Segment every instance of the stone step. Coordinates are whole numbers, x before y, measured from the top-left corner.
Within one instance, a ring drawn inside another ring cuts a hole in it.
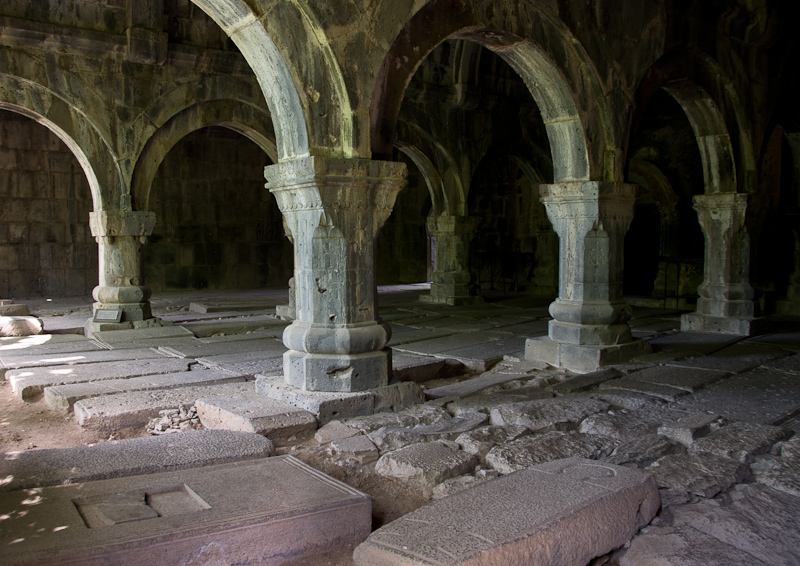
[[[151,375],[182,372],[188,370],[193,360],[173,358],[160,358],[148,360],[138,360],[135,364],[125,361],[119,361],[72,365],[52,366],[41,368],[27,368],[8,370],[5,377],[10,383],[15,394],[25,401],[34,401],[42,394],[45,387],[68,384],[118,379]]]
[[[273,444],[261,436],[240,432],[201,430],[194,430],[175,434],[125,439],[59,449],[43,449],[14,452],[7,457],[0,459],[0,477],[11,478],[8,482],[0,483],[0,491],[9,491],[139,475],[271,456],[274,452]]]
[[[83,399],[92,398],[128,392],[167,389],[196,385],[214,385],[224,383],[246,381],[245,376],[217,370],[203,369],[204,370],[152,375],[120,379],[110,379],[97,382],[79,383],[51,386],[44,388],[44,398],[47,405],[54,411],[65,414],[71,412],[75,403]]]
[[[181,405],[194,405],[197,399],[202,398],[239,396],[253,390],[253,382],[238,382],[217,385],[184,387],[162,390],[128,392],[77,401],[73,408],[78,424],[86,429],[112,433],[126,430],[136,432],[143,431],[149,420],[158,416],[160,410],[175,408]]]
[[[252,391],[251,393],[233,397],[198,399],[196,403],[197,413],[202,424],[208,429],[219,429],[254,433],[264,436],[277,443],[285,443],[301,437],[311,436],[317,428],[317,421],[314,415],[293,405],[274,400]]]
[[[659,506],[659,495],[652,477],[636,470],[574,458],[539,465],[507,476],[484,482],[429,504],[396,520],[372,533],[354,552],[355,566],[371,566],[387,564],[402,566],[489,564],[545,564],[582,565],[623,545],[655,516]],[[525,557],[515,561],[513,557]]]
[[[0,508],[13,510],[3,526],[0,542],[4,549],[3,564],[14,565],[35,563],[42,565],[80,564],[86,566],[113,564],[136,566],[163,564],[237,564],[241,566],[308,564],[315,555],[336,555],[364,540],[371,529],[371,500],[368,496],[315,470],[290,455],[222,465],[56,487],[43,488],[35,497],[36,505],[30,505],[31,494],[24,490],[0,494]]]

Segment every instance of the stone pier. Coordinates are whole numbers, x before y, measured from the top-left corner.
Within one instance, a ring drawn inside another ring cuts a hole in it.
[[[284,356],[284,379],[287,384],[302,390],[314,392],[356,392],[384,386],[388,383],[391,366],[390,350],[385,348],[390,336],[390,327],[378,318],[374,266],[375,241],[379,230],[391,212],[397,194],[405,185],[406,171],[404,164],[357,159],[307,157],[269,166],[265,170],[267,186],[276,198],[294,240],[294,268],[296,319],[284,332],[283,340],[288,349]]]
[[[622,295],[623,253],[624,237],[632,219],[636,195],[635,185],[595,182],[575,182],[540,186],[540,195],[560,241],[559,297],[551,305],[548,337],[529,339],[526,345],[526,358],[541,361],[578,372],[587,372],[649,351],[647,342],[632,339],[629,324],[631,310]]]
[[[94,290],[93,319],[87,322],[85,329],[87,335],[100,331],[125,329],[151,325],[159,320],[152,318],[150,303],[151,290],[143,283],[141,248],[153,230],[156,220],[155,213],[126,210],[94,212],[90,214],[90,229],[98,244],[99,274],[99,284]]]
[[[699,296],[696,312],[683,315],[681,321],[681,331],[692,331],[716,332],[749,336],[758,333],[758,327],[763,325],[763,320],[754,316],[753,290],[749,282],[749,265],[750,253],[749,236],[745,227],[745,217],[747,205],[747,195],[738,193],[717,193],[719,194],[698,195],[693,198],[694,206],[705,237],[705,251],[704,282],[698,289]]]
[[[482,297],[470,295],[469,284],[471,278],[468,267],[470,242],[479,223],[479,219],[474,217],[448,216],[428,217],[427,223],[428,229],[437,244],[436,267],[432,280],[430,294],[419,296],[422,302],[456,305],[463,305],[482,301]]]

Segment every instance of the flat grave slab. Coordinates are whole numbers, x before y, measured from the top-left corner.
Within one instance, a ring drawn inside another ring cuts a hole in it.
[[[730,375],[727,371],[700,368],[686,367],[654,366],[630,374],[630,379],[682,389],[690,393],[716,382]]]
[[[173,373],[187,371],[192,361],[183,359],[158,357],[159,359],[139,360],[135,363],[124,361],[103,362],[99,363],[56,366],[49,366],[41,368],[25,368],[6,371],[6,378],[10,383],[15,394],[24,400],[33,400],[42,394],[44,387],[57,385],[133,377],[166,373]]]
[[[0,462],[0,477],[14,479],[0,486],[0,491],[9,491],[154,473],[272,456],[274,452],[273,444],[264,437],[248,433],[217,430],[193,430],[175,434],[110,441],[61,449],[44,449],[9,452]]]
[[[188,309],[192,312],[201,313],[211,313],[236,311],[240,312],[253,311],[260,311],[274,309],[276,305],[276,300],[268,301],[246,302],[234,303],[220,302],[222,303],[191,302]]]
[[[158,350],[168,355],[174,355],[193,358],[226,355],[235,355],[257,353],[281,356],[286,349],[282,342],[273,338],[263,338],[261,339],[213,342],[206,342],[199,340],[189,343],[171,346],[160,346]]]
[[[575,458],[544,464],[503,477],[479,483],[472,487],[431,503],[375,531],[354,553],[355,566],[414,566],[435,565],[440,566],[502,564],[542,564],[583,565],[623,544],[652,519],[659,507],[659,498],[655,484],[651,476],[635,470]]]
[[[486,371],[507,355],[522,359],[524,356],[526,337],[514,337],[512,338],[502,338],[498,340],[486,341],[470,346],[446,350],[435,355],[439,357],[445,357],[459,361],[467,367],[475,371]]]
[[[83,399],[136,391],[143,391],[202,385],[214,385],[224,383],[245,381],[245,376],[217,370],[206,369],[202,370],[119,379],[105,380],[97,382],[68,384],[46,387],[44,391],[44,398],[46,403],[52,410],[65,414],[71,412],[75,403]]]
[[[149,420],[158,416],[160,410],[175,408],[181,405],[193,405],[198,398],[235,396],[252,391],[253,382],[238,382],[207,386],[196,386],[148,391],[137,391],[121,393],[83,400],[76,402],[73,409],[77,422],[86,429],[114,432],[126,429],[143,429]]]
[[[652,347],[654,352],[666,350],[681,350],[691,352],[695,355],[707,355],[739,341],[743,338],[740,336],[714,333],[692,332],[680,332],[656,338],[649,341]]]
[[[506,338],[506,336],[492,332],[482,332],[478,333],[467,333],[455,334],[442,337],[438,337],[427,340],[420,340],[400,345],[392,346],[396,349],[417,354],[430,355],[466,348],[473,348],[479,345],[483,345],[490,341]]]
[[[196,358],[197,362],[207,367],[223,370],[250,376],[261,375],[283,375],[283,353],[285,346],[282,351],[278,350],[253,352],[238,354],[225,354],[213,356],[204,356]]]
[[[41,355],[22,355],[10,356],[0,355],[0,361],[3,365],[3,369],[13,369],[27,367],[41,367],[59,365],[90,364],[104,362],[142,360],[163,358],[162,354],[150,348],[138,348],[136,349],[113,350],[81,351],[68,353]]]
[[[685,399],[680,400],[681,405],[694,410],[710,411],[730,419],[762,424],[772,424],[791,415],[800,408],[800,375],[762,369],[758,369],[723,380],[704,389]]]
[[[169,338],[195,337],[188,329],[178,326],[166,326],[126,330],[108,331],[99,331],[92,334],[93,338],[102,342],[109,344],[142,340],[149,340]]]
[[[156,564],[236,564],[241,566],[276,565],[302,561],[303,557],[332,552],[360,542],[369,534],[371,523],[371,501],[368,496],[311,468],[290,455],[272,458],[150,475],[85,483],[81,485],[45,488],[35,496],[37,504],[30,504],[32,497],[26,490],[0,494],[0,508],[13,510],[4,525],[2,544],[5,564],[58,564],[149,566]]]
[[[459,382],[426,390],[426,398],[431,399],[435,399],[447,397],[463,397],[477,392],[488,387],[527,377],[532,377],[525,374],[486,373],[481,375]]]

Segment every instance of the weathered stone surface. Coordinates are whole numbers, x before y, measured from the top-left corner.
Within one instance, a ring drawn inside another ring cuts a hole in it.
[[[769,465],[762,465],[768,462],[756,462],[761,465],[752,464],[757,482],[794,496],[800,497],[800,436],[795,436],[783,444],[779,458],[769,458]]]
[[[568,428],[575,428],[579,422],[589,415],[609,410],[610,406],[602,401],[584,397],[563,397],[552,399],[547,399],[503,405],[491,409],[491,424],[498,426],[507,426],[512,425],[525,427],[534,432],[545,432],[550,430]]]
[[[607,553],[623,544],[652,519],[659,507],[658,494],[652,479],[637,471],[574,458],[543,465],[479,484],[448,497],[431,503],[395,521],[373,533],[354,553],[355,566],[417,566],[426,565],[541,564],[585,565],[593,558]]]
[[[127,429],[144,429],[148,421],[158,415],[158,411],[183,405],[193,405],[198,398],[213,397],[235,397],[252,391],[252,383],[242,382],[223,384],[212,386],[182,387],[164,390],[130,392],[82,400],[75,403],[74,410],[76,421],[86,429],[112,432]]]
[[[705,437],[697,439],[690,448],[690,452],[708,452],[745,463],[751,463],[755,456],[766,453],[779,441],[786,436],[787,431],[779,427],[742,422],[735,422],[725,426]]]
[[[447,404],[448,411],[457,416],[463,412],[486,411],[490,410],[493,406],[529,401],[539,399],[548,399],[553,397],[553,394],[548,390],[538,387],[525,387],[517,389],[505,390],[492,393],[471,395],[451,402]]]
[[[475,393],[483,389],[525,377],[530,377],[523,374],[485,373],[465,380],[452,384],[425,390],[425,396],[429,399],[435,399],[447,397],[464,397]]]
[[[611,404],[616,408],[631,410],[636,410],[663,404],[665,402],[661,398],[641,393],[619,389],[599,389],[588,393],[591,397],[596,398]]]
[[[30,316],[30,312],[27,304],[2,304],[0,307],[0,317],[25,317]]]
[[[556,394],[565,394],[583,391],[593,388],[606,381],[617,378],[622,377],[623,373],[616,369],[610,368],[601,370],[572,377],[549,388]]]
[[[499,475],[495,470],[481,470],[474,475],[466,475],[448,479],[436,486],[433,491],[432,496],[432,500],[438,500],[473,486],[481,482],[498,477]]]
[[[0,492],[42,486],[75,483],[152,473],[271,456],[274,451],[272,442],[260,436],[246,433],[225,431],[189,431],[178,434],[145,437],[111,441],[62,449],[50,449],[28,450],[9,454],[14,457],[0,458],[0,474],[3,478],[12,477],[11,481],[1,484]]]
[[[373,412],[392,411],[398,411],[408,407],[422,403],[426,400],[423,390],[417,383],[411,382],[404,382],[369,390],[374,396]]]
[[[800,374],[800,354],[796,354],[794,355],[778,359],[771,360],[763,363],[763,367],[769,369],[773,369],[790,373]]]
[[[688,394],[690,392],[685,389],[640,380],[636,377],[636,373],[623,378],[607,381],[599,385],[599,389],[619,389],[631,391],[657,397],[669,402],[673,402],[680,397]]]
[[[287,441],[299,437],[308,436],[317,429],[317,420],[311,413],[288,404],[279,402],[251,391],[249,394],[236,397],[200,398],[195,403],[201,423],[207,428],[250,432],[262,435],[275,442]]]
[[[82,399],[91,398],[127,392],[177,388],[191,386],[207,386],[224,383],[245,381],[245,376],[214,370],[200,370],[122,379],[106,380],[98,382],[78,383],[44,387],[44,399],[46,403],[52,410],[65,414],[72,410],[74,403]]]
[[[682,445],[676,445],[668,439],[662,436],[654,434],[645,434],[620,443],[609,457],[601,459],[606,462],[618,465],[634,466],[640,468],[649,466],[659,459],[669,454],[682,453],[686,450]]]
[[[638,371],[630,375],[631,379],[682,389],[691,393],[729,376],[728,372],[724,371],[686,367],[679,368],[667,366],[655,366]]]
[[[488,416],[482,413],[473,412],[471,413],[463,413],[451,419],[441,421],[428,425],[418,425],[413,428],[397,427],[384,427],[369,434],[369,438],[380,450],[394,450],[413,443],[440,440],[453,440],[459,435],[479,426],[488,420]]]
[[[581,433],[605,436],[621,441],[627,441],[637,436],[655,434],[662,419],[661,414],[642,411],[629,412],[625,411],[611,411],[587,416],[580,424],[578,429]]]
[[[419,405],[394,413],[379,413],[374,415],[352,418],[345,421],[346,425],[366,434],[370,433],[384,427],[403,427],[410,428],[419,425],[427,425],[446,420],[451,418],[449,413],[439,406],[428,404]]]
[[[566,433],[555,431],[542,435],[529,436],[492,448],[485,457],[486,462],[501,474],[508,474],[543,463],[570,457],[585,458],[595,460],[612,453],[617,444],[612,440],[594,435],[587,435],[574,432]]]
[[[137,360],[136,364],[128,361],[105,362],[99,363],[56,366],[49,366],[45,368],[29,368],[10,370],[6,373],[6,378],[10,383],[15,394],[23,400],[28,401],[34,400],[42,394],[44,387],[76,383],[95,382],[104,380],[183,372],[188,371],[192,362],[186,359],[160,358],[149,360]]]
[[[0,336],[7,337],[28,336],[41,334],[43,331],[43,324],[41,320],[37,318],[29,316],[0,316]]]
[[[355,460],[360,464],[364,465],[378,460],[380,455],[378,449],[375,445],[367,436],[359,434],[348,438],[334,440],[330,443],[329,452],[342,458],[351,459]]]
[[[329,443],[335,440],[340,440],[354,436],[360,433],[359,431],[351,427],[344,424],[341,421],[335,420],[329,422],[317,430],[314,435],[315,439],[320,445]]]
[[[257,393],[281,402],[297,406],[315,415],[318,421],[323,424],[331,420],[349,418],[361,415],[367,415],[373,413],[375,402],[375,396],[368,392],[340,393],[303,391],[286,384],[281,377],[257,376],[256,381],[256,389]]]
[[[371,502],[368,496],[311,468],[289,455],[272,458],[133,477],[42,489],[37,505],[31,505],[27,513],[12,516],[5,522],[2,537],[5,563],[80,564],[95,566],[112,563],[135,566],[190,563],[257,565],[304,561],[315,554],[333,553],[363,540],[371,530]],[[15,510],[31,496],[24,490],[1,494],[2,508]],[[130,503],[120,508],[120,500]],[[9,546],[10,542],[18,539],[19,543]]]
[[[688,447],[693,445],[695,438],[701,437],[706,435],[719,426],[719,416],[715,414],[698,412],[700,413],[691,413],[675,420],[665,421],[658,429],[658,434],[665,436]]]
[[[764,424],[770,424],[791,414],[800,407],[800,376],[786,372],[758,369],[722,381],[710,386],[688,398],[681,401],[681,405],[694,410],[703,410],[715,412],[729,419]]]
[[[634,538],[629,549],[620,559],[619,566],[642,566],[648,564],[663,566],[730,566],[734,564],[753,566],[766,566],[765,563],[742,551],[690,527],[670,528],[650,528],[644,533]]]
[[[487,426],[478,428],[460,435],[454,441],[466,452],[477,456],[483,460],[488,452],[495,446],[511,442],[531,433],[527,428],[519,426],[510,426],[506,427],[494,426]]]
[[[425,443],[413,444],[382,456],[376,465],[375,471],[383,476],[400,480],[406,482],[426,498],[431,498],[434,487],[446,479],[466,474],[472,471],[477,463],[477,459],[473,456],[442,442]]]
[[[678,506],[674,511],[674,526],[679,527],[688,526],[742,551],[769,566],[783,566],[796,563],[800,555],[800,499],[763,486],[743,485],[732,491],[730,503],[713,500],[705,500],[693,505]]]
[[[749,467],[745,464],[708,453],[682,454],[665,456],[645,469],[654,476],[661,492],[662,500],[665,506],[684,503],[697,499],[698,497],[709,498],[729,489],[733,484],[743,482],[750,473]]]

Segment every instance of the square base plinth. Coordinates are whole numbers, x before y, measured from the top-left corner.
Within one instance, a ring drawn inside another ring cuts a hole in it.
[[[619,345],[600,346],[578,345],[553,341],[548,337],[537,337],[526,340],[525,355],[526,360],[533,360],[542,361],[555,367],[564,368],[577,373],[586,373],[594,371],[601,367],[625,362],[631,359],[651,352],[650,344],[644,340],[637,340]]]
[[[391,363],[391,350],[386,348],[380,351],[353,355],[313,354],[291,350],[285,352],[283,358],[284,375],[286,383],[297,388],[310,391],[337,392],[363,391],[369,389],[388,385]]]
[[[765,318],[741,318],[712,316],[698,313],[689,313],[681,316],[681,331],[685,332],[690,331],[740,335],[741,336],[754,336],[766,332],[768,324]]]
[[[304,558],[333,552],[362,543],[371,532],[371,502],[370,497],[309,467],[290,455],[195,469],[45,488],[33,495],[30,490],[0,493],[0,507],[8,516],[0,533],[4,565],[101,565],[152,566],[158,564],[211,564],[264,565],[303,564]]]

